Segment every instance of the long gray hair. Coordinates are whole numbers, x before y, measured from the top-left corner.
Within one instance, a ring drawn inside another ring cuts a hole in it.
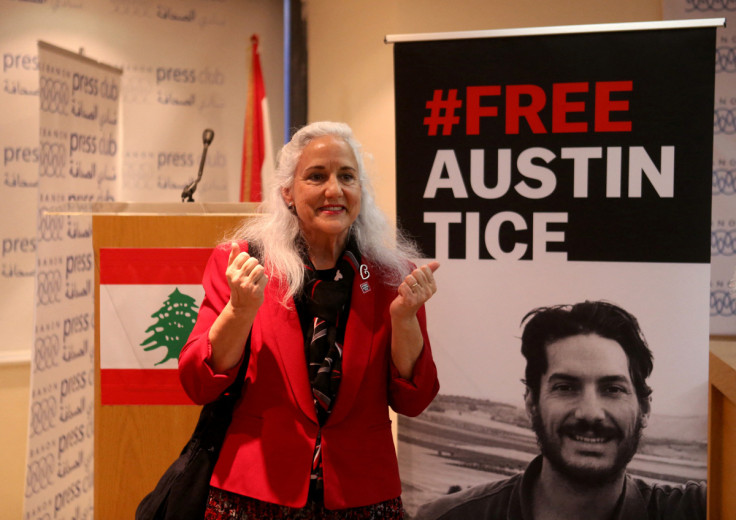
[[[298,216],[290,211],[283,197],[283,192],[293,186],[297,165],[304,149],[312,140],[325,136],[333,136],[343,139],[352,149],[358,165],[358,172],[361,189],[361,211],[352,226],[351,232],[363,257],[379,267],[381,280],[396,287],[410,271],[410,261],[421,256],[415,245],[390,223],[376,204],[371,184],[366,172],[360,143],[354,138],[351,128],[347,124],[338,122],[315,122],[301,128],[279,152],[274,179],[255,217],[247,218],[227,239],[242,239],[261,244],[266,270],[271,273],[271,283],[275,282],[273,274],[277,275],[279,282],[288,284],[282,303],[286,304],[288,300],[301,290],[304,280],[304,267],[300,254],[301,234]]]

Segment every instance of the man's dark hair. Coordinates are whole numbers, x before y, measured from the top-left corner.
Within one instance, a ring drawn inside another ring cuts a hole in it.
[[[527,362],[524,381],[534,401],[538,403],[542,375],[548,370],[548,363],[546,347],[551,343],[571,336],[593,334],[615,341],[622,347],[628,359],[629,371],[643,413],[649,413],[651,388],[645,383],[653,368],[653,356],[641,331],[637,319],[625,310],[613,304],[603,301],[586,301],[572,305],[561,305],[537,308],[529,312],[522,320],[523,329],[521,350]]]

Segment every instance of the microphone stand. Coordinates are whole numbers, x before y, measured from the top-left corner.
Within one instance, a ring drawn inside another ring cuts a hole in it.
[[[214,137],[214,132],[210,129],[205,129],[203,133],[203,143],[204,145],[197,177],[195,180],[185,187],[181,194],[182,202],[194,202],[193,195],[199,182],[201,180],[207,152],[208,148]]]

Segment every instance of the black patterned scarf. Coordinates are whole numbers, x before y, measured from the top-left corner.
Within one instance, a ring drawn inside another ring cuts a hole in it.
[[[360,255],[352,237],[348,242],[345,250],[334,268],[325,270],[316,270],[306,254],[304,254],[305,268],[305,282],[303,291],[295,301],[305,339],[305,350],[308,372],[316,412],[320,427],[328,420],[337,396],[342,376],[343,345],[347,320],[349,312],[352,285],[355,274],[360,265]],[[312,468],[312,490],[322,494],[321,440],[318,436]]]

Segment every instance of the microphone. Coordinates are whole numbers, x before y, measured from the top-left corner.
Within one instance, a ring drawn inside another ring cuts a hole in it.
[[[214,137],[214,131],[210,129],[205,129],[202,136],[203,140],[203,150],[199,167],[197,178],[187,186],[184,189],[181,194],[182,202],[194,202],[193,195],[199,182],[201,180],[207,152],[209,146],[212,142]]]

